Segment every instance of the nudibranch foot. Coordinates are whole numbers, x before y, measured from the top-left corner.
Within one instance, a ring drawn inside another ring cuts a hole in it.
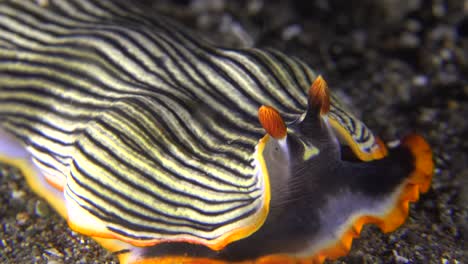
[[[25,178],[28,184],[36,194],[45,199],[61,216],[66,218],[67,215],[63,192],[56,188],[53,182],[46,177],[43,174],[34,163],[29,152],[10,134],[1,129],[0,130],[0,162],[8,165],[17,168]]]

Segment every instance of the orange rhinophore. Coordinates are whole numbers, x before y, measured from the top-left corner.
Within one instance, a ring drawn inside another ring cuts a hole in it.
[[[287,129],[285,124],[283,120],[277,110],[269,106],[261,106],[258,111],[258,116],[260,123],[267,133],[274,138],[279,139],[284,138],[287,133]]]
[[[328,113],[330,109],[330,96],[328,88],[328,85],[321,75],[319,75],[312,84],[310,88],[308,93],[311,106],[315,107],[319,109],[321,115],[324,115]]]

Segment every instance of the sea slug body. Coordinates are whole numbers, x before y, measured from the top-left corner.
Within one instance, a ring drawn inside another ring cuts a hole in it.
[[[363,123],[341,106],[324,79],[302,61],[274,50],[214,48],[167,18],[146,13],[128,1],[82,0],[78,1],[52,0],[43,7],[32,1],[0,1],[0,160],[19,168],[35,192],[46,200],[66,219],[73,230],[92,237],[110,251],[119,252],[120,263],[319,263],[345,255],[364,224],[375,223],[385,232],[394,231],[408,216],[408,205],[429,189],[433,172],[431,148],[421,136],[413,135],[403,138],[398,146],[388,148]]]

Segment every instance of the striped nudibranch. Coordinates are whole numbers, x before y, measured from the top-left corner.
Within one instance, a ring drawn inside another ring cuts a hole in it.
[[[354,237],[358,235],[363,224],[375,223],[385,232],[395,230],[408,215],[408,202],[417,200],[418,194],[429,189],[433,166],[430,147],[421,137],[414,135],[404,138],[399,146],[387,149],[364,124],[343,108],[330,92],[324,80],[300,60],[273,50],[216,48],[198,39],[167,18],[145,12],[130,1],[67,0],[50,0],[47,6],[25,1],[0,1],[0,160],[20,168],[32,188],[64,216],[72,229],[94,238],[110,251],[118,251],[121,263],[219,263],[249,261],[261,263],[318,262],[346,254]]]

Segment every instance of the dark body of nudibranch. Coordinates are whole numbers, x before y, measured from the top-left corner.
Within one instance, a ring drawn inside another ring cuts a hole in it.
[[[22,169],[32,188],[56,208],[74,230],[94,238],[109,250],[119,252],[121,263],[197,263],[256,262],[260,263],[317,262],[345,255],[364,224],[375,223],[384,231],[392,231],[402,223],[408,214],[408,203],[429,189],[433,166],[430,147],[421,137],[414,135],[404,138],[399,146],[388,150],[363,123],[342,108],[337,100],[329,91],[325,81],[301,61],[273,50],[215,48],[197,39],[167,19],[146,14],[125,1],[52,1],[44,8],[31,1],[2,1],[0,5],[0,159]]]

